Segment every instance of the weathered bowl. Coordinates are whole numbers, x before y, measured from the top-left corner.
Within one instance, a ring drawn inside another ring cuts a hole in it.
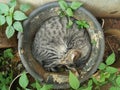
[[[43,67],[39,64],[33,56],[32,53],[32,43],[34,39],[34,37],[36,33],[39,29],[40,25],[46,20],[49,18],[57,15],[56,11],[59,9],[59,6],[57,2],[54,2],[46,4],[42,6],[41,6],[32,12],[29,17],[24,23],[24,31],[23,33],[19,33],[18,38],[18,48],[21,59],[22,62],[25,67],[30,74],[35,78],[39,80],[42,84],[46,83],[45,80],[46,80],[45,76],[46,71],[44,71]],[[102,29],[100,25],[94,16],[88,11],[82,7],[75,11],[75,19],[82,20],[86,20],[90,26],[87,30],[88,33],[91,41],[91,45],[92,45],[91,51],[88,62],[86,64],[81,71],[81,77],[79,78],[81,83],[85,81],[97,70],[98,66],[102,60],[104,52],[104,38]],[[53,78],[50,78],[51,76],[48,78],[46,79],[51,79],[51,82],[47,82],[53,84],[55,89],[62,89],[69,88],[69,86],[68,82],[64,82],[64,81],[61,83],[55,82],[54,83]],[[59,79],[60,79],[61,76],[65,76],[63,75],[59,75],[59,73],[54,73],[59,76],[56,78]],[[68,78],[68,76],[65,77]],[[50,73],[49,75],[51,75]]]

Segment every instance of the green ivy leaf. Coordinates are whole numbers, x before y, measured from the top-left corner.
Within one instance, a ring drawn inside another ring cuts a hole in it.
[[[15,29],[16,30],[19,32],[23,32],[23,28],[21,22],[18,22],[18,21],[14,23],[13,26]]]
[[[23,12],[19,11],[15,11],[14,14],[14,16],[13,16],[15,20],[19,20],[19,21],[27,19],[27,17]]]
[[[46,85],[46,84],[40,89],[38,90],[49,90],[53,89],[53,86],[51,85]]]
[[[9,26],[13,25],[12,24],[12,16],[6,16],[6,21]]]
[[[60,7],[62,10],[66,10],[68,8],[68,4],[63,0],[59,0],[59,2],[58,2],[60,6]]]
[[[107,66],[103,63],[101,63],[98,68],[100,69],[98,70],[104,70],[106,67]]]
[[[0,26],[5,24],[5,17],[2,15],[0,15]]]
[[[23,72],[20,77],[19,80],[19,85],[23,88],[25,89],[28,85],[29,83],[29,81],[27,77],[26,72]]]
[[[74,11],[75,10],[79,8],[82,4],[82,3],[74,1],[73,3],[72,1],[71,7]]]
[[[8,5],[3,3],[0,3],[0,8],[1,14],[4,14],[8,13],[9,9]]]
[[[6,30],[6,34],[7,38],[10,38],[14,35],[15,31],[13,27],[11,26],[7,26]]]
[[[73,12],[71,8],[67,8],[66,13],[67,15],[71,17],[72,15],[73,17]]]
[[[24,4],[20,5],[20,10],[24,12],[28,11],[30,9],[30,5],[28,4]]]
[[[69,73],[69,82],[70,86],[74,89],[78,89],[80,85],[80,81],[78,79],[70,70]]]
[[[115,53],[112,53],[109,57],[108,56],[106,61],[105,61],[107,65],[112,65],[115,61]]]
[[[120,87],[120,76],[116,78],[116,82],[119,87]]]
[[[115,73],[119,70],[116,68],[112,67],[108,66],[108,68],[107,66],[105,71],[111,74]]]

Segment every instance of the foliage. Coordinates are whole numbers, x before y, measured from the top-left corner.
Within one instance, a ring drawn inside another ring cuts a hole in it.
[[[58,2],[60,6],[61,9],[59,15],[63,17],[63,16],[67,16],[69,20],[68,23],[67,28],[70,28],[73,24],[73,20],[72,22],[71,18],[74,17],[74,11],[81,7],[82,5],[83,4],[77,1],[74,1],[70,4],[72,5],[66,4],[68,3],[63,0],[59,0],[59,2]],[[75,22],[78,26],[78,28],[89,28],[89,27],[88,23],[84,20],[76,20],[76,22]]]
[[[82,86],[81,84],[80,86],[80,82],[79,79],[75,76],[77,75],[74,75],[70,70],[69,75],[69,84],[73,90],[92,90],[92,82],[93,84],[92,80],[89,80],[88,84]]]
[[[93,75],[91,78],[91,79],[88,80],[88,83],[86,83],[81,86],[79,81],[75,75],[74,74],[73,75],[71,71],[69,74],[69,83],[72,89],[73,88],[75,90],[100,90],[100,87],[109,83],[110,84],[111,84],[110,90],[120,90],[120,72],[118,72],[118,69],[114,67],[110,66],[111,65],[115,62],[115,54],[113,53],[109,56],[108,56],[104,64],[103,62],[99,65],[98,70],[99,68],[97,76]],[[94,89],[93,87],[94,84]]]
[[[100,90],[100,87],[107,84],[108,83],[112,84],[111,85],[110,90],[119,90],[120,88],[120,80],[119,82],[120,78],[120,73],[119,73],[117,68],[110,66],[111,65],[115,62],[115,54],[113,53],[109,56],[108,56],[105,62],[106,63],[101,63],[99,66],[99,79],[98,77],[94,77],[93,75],[92,79],[95,85],[96,85],[95,90]]]
[[[29,80],[26,72],[23,72],[20,77],[19,80],[19,85],[25,90],[30,90],[32,89],[28,88],[29,85]],[[35,83],[31,83],[33,84],[30,83],[30,86],[31,85],[33,89],[40,90],[49,90],[53,89],[53,86],[52,85],[44,84],[42,87],[40,84],[36,79]],[[19,90],[19,88],[17,89]]]
[[[77,89],[79,88],[80,84],[80,83],[76,76],[70,71],[69,74],[69,83],[72,88],[76,90]]]
[[[16,10],[15,7],[16,9],[17,1],[15,0],[11,0],[8,4],[0,3],[0,26],[4,25],[5,24],[6,25],[7,23],[6,31],[5,29],[5,33],[8,39],[9,38],[10,38],[14,35],[15,31],[22,32],[23,32],[23,29],[21,21],[25,20],[26,18],[27,20],[27,17],[24,12],[28,11],[30,8],[31,7],[27,4],[24,4],[20,5],[19,9],[21,10]]]
[[[27,85],[28,87],[29,81],[26,75],[26,71],[25,73],[24,71],[19,79],[19,84],[22,88],[26,90],[27,88],[26,89]]]
[[[4,51],[0,53],[0,90],[8,90],[9,85],[11,82],[13,78],[13,71],[10,69],[12,68],[6,67],[3,66],[9,66],[9,63],[14,56],[12,50],[13,49],[8,49],[4,50]],[[6,71],[6,69],[7,69],[7,70]]]

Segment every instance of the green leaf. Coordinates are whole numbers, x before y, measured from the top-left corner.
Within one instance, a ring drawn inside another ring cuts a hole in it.
[[[110,76],[111,74],[106,72],[105,74],[104,72],[105,78],[110,78]]]
[[[19,20],[19,21],[27,19],[27,17],[23,12],[19,11],[15,11],[14,14],[14,16],[13,16],[15,20]]]
[[[9,0],[11,1],[7,4],[11,7],[15,7],[17,3],[16,0]]]
[[[10,14],[14,14],[13,13],[15,8],[14,7],[14,6],[9,9]],[[11,16],[12,16],[13,15],[11,15]]]
[[[71,8],[67,8],[66,13],[68,16],[73,16],[73,12]]]
[[[111,74],[115,73],[119,70],[116,68],[112,67],[108,66],[105,71]]]
[[[89,28],[89,24],[84,20],[79,21],[81,20],[77,20],[76,23],[77,24],[79,28]]]
[[[63,0],[59,0],[59,2],[58,2],[60,6],[60,7],[62,10],[66,10],[68,8],[68,4]]]
[[[84,24],[84,28],[89,28],[90,27],[87,22]]]
[[[82,4],[82,3],[74,1],[73,3],[72,1],[71,7],[74,11],[75,10],[79,8]]]
[[[5,85],[3,85],[2,88],[2,90],[7,90]]]
[[[115,53],[112,53],[108,58],[107,56],[106,64],[108,65],[112,65],[115,61]]]
[[[23,88],[25,89],[28,85],[29,83],[26,73],[27,72],[23,72],[20,77],[19,80],[19,85]]]
[[[15,31],[13,27],[11,26],[7,26],[6,30],[6,34],[7,38],[10,38],[14,35]]]
[[[74,89],[78,89],[80,85],[80,81],[78,79],[70,70],[69,73],[69,82],[70,86]]]
[[[91,39],[91,43],[94,45],[98,44],[97,43],[95,39],[93,39],[92,41]]]
[[[119,87],[120,87],[120,76],[116,78],[116,82]]]
[[[28,4],[24,4],[20,5],[20,10],[24,12],[28,11],[29,10],[31,6]]]
[[[100,69],[98,70],[104,70],[106,67],[107,66],[103,63],[101,63],[98,68]]]
[[[6,20],[8,25],[11,26],[12,24],[12,16],[6,16]]]
[[[104,74],[100,74],[100,79],[98,81],[101,83],[105,82],[105,78]]]
[[[8,13],[9,9],[8,5],[3,3],[0,3],[0,10],[2,14],[4,14]]]
[[[19,32],[23,32],[23,28],[21,22],[18,22],[18,21],[14,23],[13,26],[15,29],[16,30]]]
[[[116,80],[117,76],[116,74],[110,74],[110,76],[108,80],[109,80],[109,83],[110,81],[113,85],[116,84]]]
[[[80,88],[77,90],[92,90],[92,86],[88,86],[90,87]]]
[[[36,82],[36,89],[39,90],[41,89],[40,83],[37,81]]]
[[[88,86],[92,86],[93,82],[91,79],[90,79],[88,83]]]
[[[46,85],[46,84],[40,89],[38,90],[49,90],[53,89],[53,85]]]
[[[112,86],[112,88],[111,86],[109,90],[120,90],[120,87],[116,87]]]
[[[67,28],[70,28],[73,24],[73,22],[69,19],[68,23]]]
[[[36,88],[36,82],[35,82],[29,85],[33,88]]]
[[[5,17],[2,15],[0,15],[0,26],[5,24]]]
[[[6,58],[8,58],[12,59],[14,57],[12,49],[6,49],[5,51],[4,49],[4,54],[2,55]]]
[[[78,20],[77,19],[76,24],[77,24],[79,28],[83,28],[83,26],[82,21]]]
[[[93,75],[92,78],[93,82],[97,85],[99,85],[98,81],[97,80]]]

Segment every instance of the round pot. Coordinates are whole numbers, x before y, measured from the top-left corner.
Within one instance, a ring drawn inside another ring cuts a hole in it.
[[[33,57],[32,50],[32,44],[36,33],[39,29],[40,25],[49,18],[52,17],[57,16],[59,15],[55,12],[58,10],[59,10],[59,6],[57,2],[54,2],[46,4],[42,6],[41,6],[32,12],[29,17],[24,23],[24,31],[23,33],[19,33],[18,38],[18,48],[21,60],[23,64],[29,73],[35,78],[39,80],[42,84],[47,83],[52,84],[54,85],[54,89],[65,89],[70,87],[68,83],[68,75],[66,75],[59,73],[55,73],[49,72],[45,70],[44,69],[41,64],[37,62],[37,60]],[[104,52],[104,38],[101,26],[100,25],[93,15],[88,11],[82,7],[78,9],[75,12],[74,18],[80,20],[86,20],[90,26],[87,30],[91,43],[91,52],[89,57],[84,67],[82,68],[80,77],[79,78],[79,79],[81,83],[85,81],[96,71],[98,66],[102,60]],[[61,82],[57,82],[58,79]],[[95,44],[91,42],[93,42],[94,40]]]

